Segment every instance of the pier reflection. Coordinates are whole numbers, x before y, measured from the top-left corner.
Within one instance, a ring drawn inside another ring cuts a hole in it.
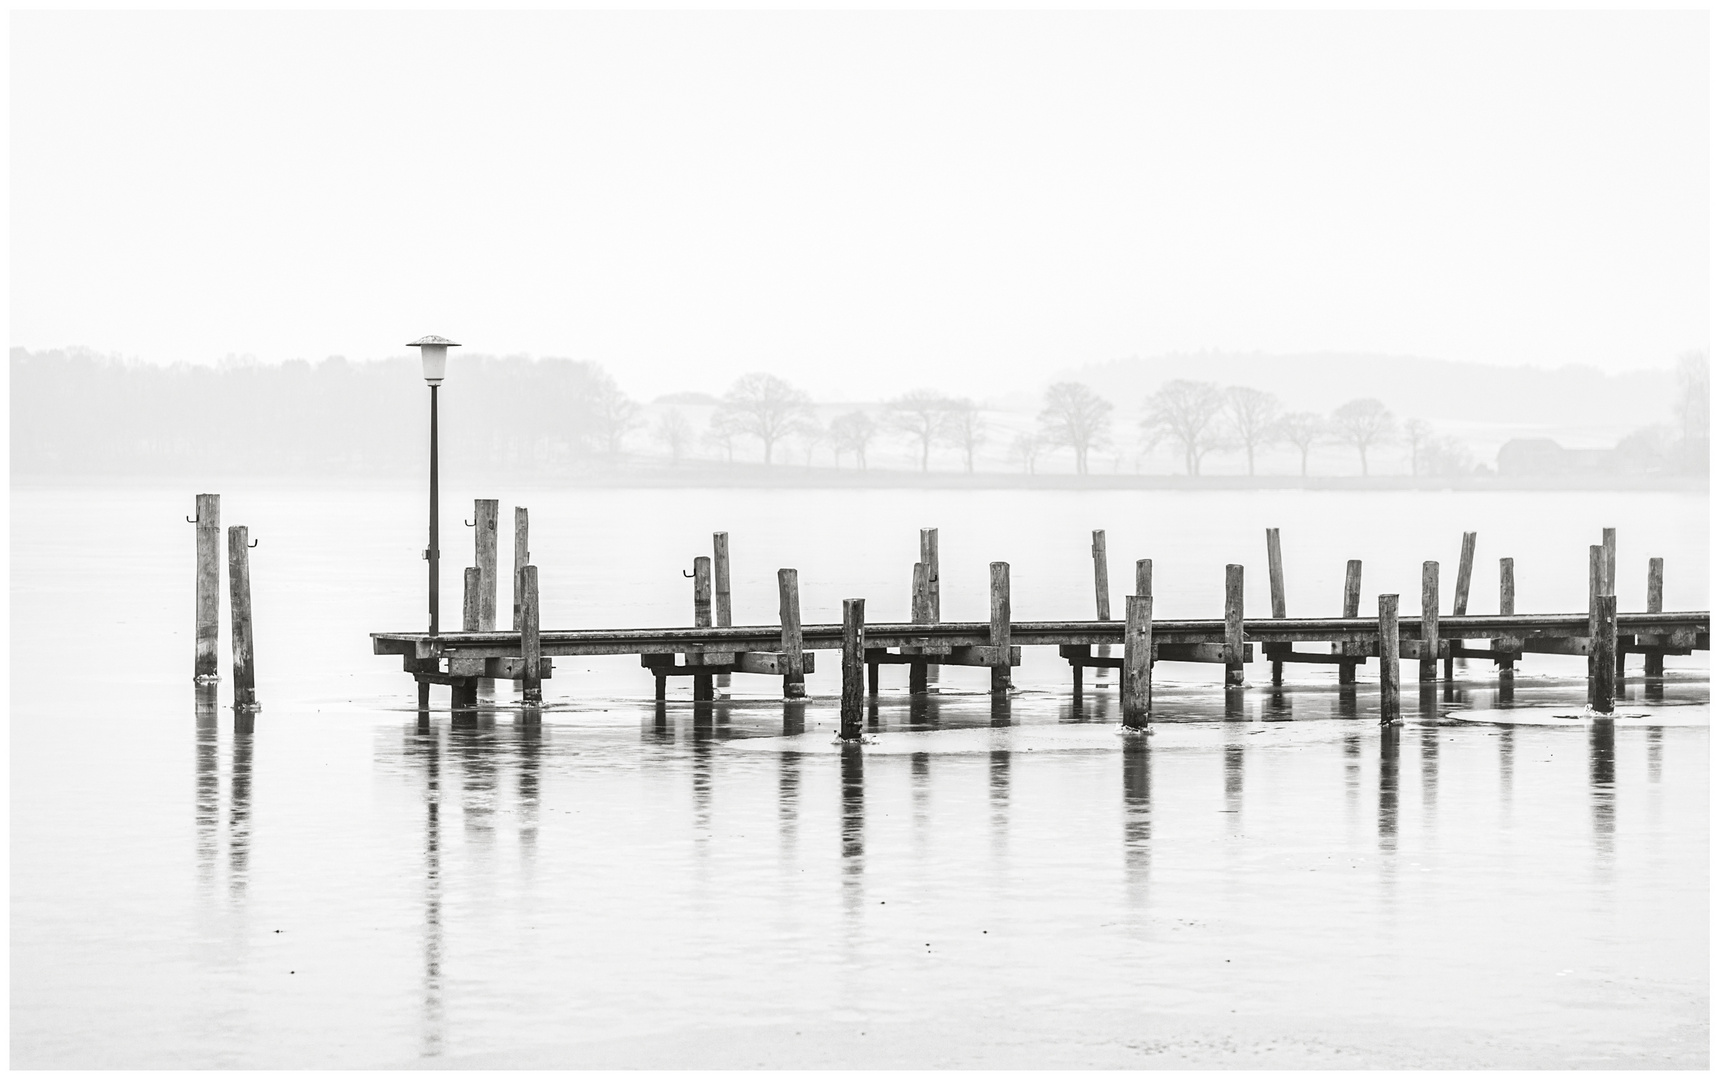
[[[1142,734],[1125,734],[1122,749],[1124,866],[1132,906],[1138,910],[1144,900],[1151,862],[1152,816],[1152,764],[1150,736]]]
[[[865,864],[864,827],[864,753],[861,744],[846,741],[840,748],[841,805],[840,842],[842,890],[846,912],[851,919],[859,917],[864,901],[863,889]]]
[[[1514,779],[1515,726],[1503,726],[1498,733],[1500,796],[1502,806],[1508,813],[1511,803]]]
[[[1379,728],[1379,768],[1377,825],[1380,851],[1395,852],[1397,844],[1399,804],[1399,759],[1402,727],[1396,725],[1385,725]]]
[[[1614,723],[1610,718],[1594,720],[1589,729],[1589,773],[1594,841],[1596,852],[1603,862],[1610,860],[1614,852],[1616,786],[1615,781],[1615,742]]]
[[[541,709],[533,706],[521,706],[516,716],[513,729],[516,760],[516,814],[522,863],[528,870],[535,860],[540,814],[540,781],[544,746],[544,732]]]

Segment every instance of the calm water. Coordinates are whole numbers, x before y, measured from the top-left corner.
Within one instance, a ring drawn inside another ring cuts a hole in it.
[[[224,523],[251,526],[261,715],[236,732],[226,682],[203,708],[191,685],[192,492],[12,492],[12,1064],[23,1067],[510,1065],[1115,1066],[1705,1066],[1708,1061],[1708,657],[1671,658],[1665,691],[1652,700],[1633,660],[1618,720],[1584,723],[1580,659],[1528,657],[1508,702],[1483,662],[1424,697],[1407,684],[1405,727],[1381,734],[1370,664],[1355,696],[1339,695],[1332,671],[1298,672],[1280,694],[1254,664],[1248,690],[1224,694],[1216,667],[1163,665],[1151,738],[1121,736],[1109,683],[1074,702],[1055,650],[1029,650],[1007,706],[990,701],[983,671],[944,670],[938,693],[915,703],[890,669],[865,748],[835,746],[835,654],[821,654],[809,704],[785,709],[770,677],[735,676],[732,700],[695,712],[683,684],[660,713],[636,658],[559,660],[540,715],[518,710],[507,682],[475,723],[419,722],[410,681],[364,635],[423,624],[422,502],[416,493],[225,491]],[[1422,559],[1441,559],[1447,608],[1462,529],[1481,531],[1471,611],[1493,612],[1498,556],[1515,557],[1519,612],[1582,609],[1588,545],[1618,526],[1621,608],[1640,611],[1649,555],[1666,558],[1668,608],[1708,607],[1707,499],[1669,494],[517,492],[446,492],[444,607],[455,612],[472,494],[530,505],[546,627],[689,624],[691,565],[716,528],[732,533],[736,623],[775,622],[775,569],[799,567],[806,621],[836,621],[843,596],[866,596],[871,619],[905,619],[918,526],[940,525],[945,618],[983,618],[988,560],[1009,559],[1018,619],[1092,617],[1088,529],[1108,528],[1116,605],[1135,557],[1152,556],[1160,617],[1217,617],[1226,561],[1247,565],[1249,613],[1266,611],[1263,527],[1282,528],[1291,615],[1337,614],[1345,558],[1364,559],[1364,597],[1395,590],[1415,610]]]

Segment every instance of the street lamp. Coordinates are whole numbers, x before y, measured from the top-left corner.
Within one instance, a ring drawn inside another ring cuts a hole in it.
[[[429,501],[429,545],[425,554],[428,564],[429,634],[436,635],[439,630],[439,552],[438,529],[439,496],[437,390],[445,375],[448,349],[459,344],[439,336],[429,335],[407,345],[420,348],[424,379],[430,388],[430,478]]]

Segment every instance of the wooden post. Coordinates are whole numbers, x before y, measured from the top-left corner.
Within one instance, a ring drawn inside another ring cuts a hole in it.
[[[1515,615],[1514,606],[1515,591],[1514,582],[1514,559],[1504,556],[1500,559],[1499,584],[1499,615]],[[1515,662],[1509,658],[1501,658],[1496,661],[1502,674],[1511,674]],[[1494,648],[1510,647],[1516,648],[1515,639],[1496,639],[1493,643]]]
[[[1110,621],[1111,611],[1109,600],[1108,565],[1105,530],[1092,530],[1092,545],[1091,549],[1094,567],[1094,578],[1096,605],[1096,618],[1100,621]]]
[[[861,679],[864,660],[864,599],[844,599],[843,604],[843,632],[842,641],[840,719],[839,737],[844,740],[857,740],[861,738],[863,706]]]
[[[911,605],[911,621],[919,626],[932,623],[931,615],[928,566],[923,562],[915,562],[913,570]],[[909,688],[911,694],[923,694],[928,690],[927,663],[923,658],[909,661]]]
[[[1243,656],[1244,652],[1243,631],[1243,566],[1229,563],[1226,567],[1225,632],[1224,647],[1225,684],[1228,688],[1243,686]]]
[[[1281,619],[1286,617],[1285,591],[1279,529],[1269,527],[1266,531],[1270,594],[1272,618]],[[1271,664],[1271,682],[1273,686],[1282,686],[1283,661],[1273,660]]]
[[[518,589],[521,600],[520,634],[524,669],[522,681],[523,699],[529,703],[541,703],[541,664],[540,617],[538,583],[538,567],[529,564],[521,569]]]
[[[1649,568],[1646,610],[1651,613],[1660,613],[1663,609],[1663,559],[1659,557],[1649,559]],[[1648,677],[1664,677],[1664,653],[1651,649],[1644,652],[1644,675]]]
[[[1126,597],[1123,688],[1123,721],[1126,727],[1141,728],[1146,727],[1151,710],[1152,620],[1152,597],[1133,595]]]
[[[1463,532],[1458,572],[1454,590],[1452,614],[1458,616],[1467,615],[1467,601],[1472,572],[1476,533],[1472,531]],[[1448,651],[1444,661],[1445,680],[1450,683],[1454,675],[1455,649],[1461,646],[1461,641],[1454,639],[1448,643]]]
[[[1400,723],[1399,671],[1400,653],[1398,606],[1399,598],[1397,594],[1380,594],[1379,599],[1380,683],[1380,724],[1385,725]]]
[[[1614,661],[1617,645],[1617,613],[1615,596],[1603,595],[1596,599],[1597,619],[1597,633],[1591,645],[1595,661],[1590,686],[1590,705],[1593,712],[1605,715],[1613,713],[1616,694],[1616,671]]]
[[[1607,527],[1602,529],[1602,545],[1605,555],[1605,563],[1602,595],[1611,595],[1616,597],[1616,528]]]
[[[1001,652],[1000,662],[991,667],[991,689],[994,694],[1007,692],[1010,688],[1010,669],[1007,656],[1010,646],[1010,583],[1009,564],[1005,562],[991,562],[990,567],[990,625],[989,644]]]
[[[519,572],[531,562],[529,548],[529,533],[528,510],[523,507],[515,507],[514,552],[514,575],[513,618],[512,629],[520,629],[520,613],[521,597],[519,591]]]
[[[1347,561],[1345,578],[1342,613],[1344,618],[1358,618],[1361,589],[1362,560],[1351,559]],[[1339,664],[1339,685],[1354,685],[1356,678],[1355,674],[1358,661],[1346,661]],[[1347,653],[1354,652],[1353,647],[1348,642],[1340,644],[1340,650]]]
[[[729,537],[726,531],[713,533],[714,615],[714,626],[727,627],[732,625],[732,616],[730,582]],[[729,673],[720,673],[715,676],[715,684],[720,687],[730,686]]]
[[[1419,680],[1424,683],[1437,681],[1439,642],[1438,635],[1438,587],[1439,565],[1437,561],[1429,560],[1423,562],[1421,605],[1421,639],[1419,673]]]
[[[1595,673],[1594,668],[1595,647],[1593,643],[1599,632],[1598,598],[1605,593],[1605,553],[1603,545],[1590,545],[1589,550],[1589,581],[1588,634],[1590,643],[1587,655],[1588,676],[1592,679]]]
[[[462,631],[476,631],[481,629],[481,601],[482,575],[480,567],[465,567],[463,586]]]
[[[785,568],[778,571],[779,589],[779,616],[781,628],[781,650],[784,654],[783,681],[784,698],[802,698],[806,696],[803,645],[798,594],[798,577],[796,569]]]
[[[1148,596],[1153,596],[1152,565],[1152,559],[1140,559],[1136,561],[1135,574],[1135,595]]]
[[[220,558],[220,496],[216,494],[197,494],[196,499],[196,545],[194,682],[204,684],[219,682],[218,661]]]
[[[478,590],[478,620],[475,629],[492,632],[496,627],[497,599],[498,587],[497,566],[499,503],[497,499],[476,499],[474,510],[474,524],[475,566],[480,574]]]
[[[939,566],[938,528],[921,528],[920,533],[920,562],[927,567],[927,593],[929,600],[930,622],[935,623],[941,622],[941,588]]]
[[[248,527],[233,526],[228,529],[228,545],[230,597],[230,612],[232,623],[232,653],[234,685],[233,703],[236,710],[255,710],[257,706],[254,682],[255,676],[252,625],[251,592],[248,565]]]
[[[713,622],[712,597],[712,561],[710,557],[700,556],[695,558],[694,579],[694,626],[699,627],[711,627]],[[712,676],[707,673],[694,673],[694,701],[711,701],[714,697]],[[686,656],[689,664],[703,663],[703,650],[692,650]]]

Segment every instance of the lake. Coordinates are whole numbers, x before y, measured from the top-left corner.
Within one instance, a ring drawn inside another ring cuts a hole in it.
[[[775,677],[734,675],[729,698],[696,711],[683,678],[660,709],[637,658],[558,658],[540,711],[526,712],[503,681],[474,720],[451,721],[442,687],[425,719],[397,658],[372,656],[368,632],[425,626],[422,493],[265,487],[223,491],[223,523],[249,525],[260,714],[234,724],[223,605],[223,683],[201,701],[192,683],[193,490],[12,489],[11,1049],[14,1067],[1450,1067],[1706,1067],[1709,1061],[1708,654],[1668,658],[1664,684],[1646,685],[1634,656],[1613,721],[1585,720],[1582,658],[1526,655],[1508,695],[1486,661],[1459,662],[1456,681],[1418,690],[1407,662],[1402,728],[1380,729],[1375,661],[1342,693],[1331,670],[1293,668],[1277,690],[1258,661],[1230,694],[1218,666],[1163,663],[1156,671],[1153,735],[1124,736],[1112,681],[1075,698],[1055,649],[1027,649],[1007,701],[992,700],[985,670],[942,668],[935,693],[911,699],[904,669],[887,667],[865,746],[836,744],[837,654],[820,653],[805,705],[783,704]],[[843,597],[866,597],[869,621],[906,621],[920,526],[940,527],[943,618],[985,619],[988,562],[1010,561],[1015,619],[1093,618],[1090,529],[1107,528],[1116,610],[1137,557],[1154,558],[1155,618],[1218,618],[1227,562],[1245,564],[1248,615],[1268,612],[1263,528],[1282,529],[1289,615],[1338,615],[1346,559],[1363,559],[1363,614],[1383,591],[1418,609],[1421,561],[1438,558],[1447,612],[1462,531],[1479,531],[1471,613],[1495,612],[1498,557],[1514,557],[1518,613],[1583,611],[1589,546],[1617,526],[1620,610],[1643,610],[1648,557],[1665,558],[1667,610],[1709,607],[1707,497],[1645,492],[454,490],[442,521],[444,626],[456,624],[473,496],[502,498],[502,566],[511,566],[510,506],[529,505],[545,628],[690,625],[693,563],[718,529],[731,533],[735,624],[775,623],[777,567],[798,568],[804,622],[838,622]]]

